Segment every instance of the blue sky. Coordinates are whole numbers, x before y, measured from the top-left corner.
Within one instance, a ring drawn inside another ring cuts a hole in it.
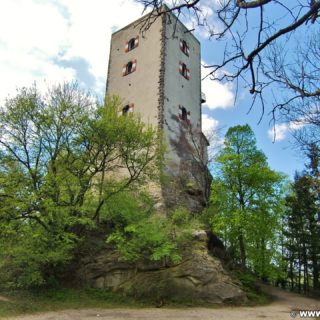
[[[132,0],[2,0],[0,14],[0,104],[3,105],[4,99],[9,95],[14,95],[17,87],[29,86],[35,81],[40,89],[52,84],[75,79],[83,86],[99,96],[103,96],[105,89],[111,33],[140,17],[142,12],[143,8]],[[296,169],[302,170],[304,159],[297,151],[292,149],[290,145],[289,126],[285,124],[277,124],[276,129],[276,142],[274,138],[272,125],[268,123],[271,117],[266,114],[261,123],[257,125],[262,111],[256,108],[247,114],[251,101],[246,89],[240,89],[238,94],[239,98],[234,106],[235,88],[230,84],[223,84],[206,79],[202,85],[202,91],[207,95],[207,104],[203,106],[203,130],[207,131],[219,127],[227,128],[234,125],[249,123],[256,135],[258,146],[267,155],[271,168],[286,173],[292,177]],[[214,41],[209,41],[206,32],[199,30],[196,34],[202,44],[202,63],[212,63],[217,55],[221,54]],[[207,5],[203,8],[210,18],[211,13],[209,4],[215,0],[206,0]],[[193,21],[188,21],[191,26]]]

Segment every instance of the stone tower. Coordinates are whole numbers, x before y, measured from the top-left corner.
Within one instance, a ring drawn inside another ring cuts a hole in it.
[[[201,70],[200,43],[190,31],[171,12],[163,15],[150,24],[153,19],[149,14],[123,28],[112,35],[107,81],[107,94],[120,96],[124,102],[118,113],[125,116],[128,112],[138,112],[144,122],[158,127],[163,131],[167,146],[165,173],[169,182],[160,187],[164,202],[167,207],[176,206],[184,206],[194,211],[200,211],[206,201],[209,175],[206,166],[207,148],[208,142],[201,130],[201,103],[205,101],[204,97],[201,93]],[[148,28],[143,27],[148,23]]]

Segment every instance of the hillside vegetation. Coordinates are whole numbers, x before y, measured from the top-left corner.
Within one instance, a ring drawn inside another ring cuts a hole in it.
[[[254,134],[248,125],[232,127],[227,131],[223,147],[213,161],[211,195],[208,207],[200,214],[190,212],[184,208],[174,208],[163,215],[157,212],[153,199],[146,191],[150,182],[159,183],[163,179],[162,172],[165,149],[160,132],[142,122],[138,115],[120,116],[121,102],[118,97],[109,97],[102,103],[97,102],[93,97],[79,89],[76,84],[65,84],[50,88],[46,94],[41,94],[35,86],[20,89],[15,97],[8,99],[0,114],[0,288],[5,289],[39,289],[62,288],[67,285],[75,286],[72,267],[90,252],[99,251],[100,247],[113,248],[119,260],[133,265],[143,262],[155,262],[168,268],[180,264],[191,247],[195,231],[206,230],[208,237],[208,248],[212,257],[221,259],[225,269],[238,275],[251,298],[255,300],[255,280],[259,279],[301,292],[319,292],[319,260],[320,244],[318,234],[317,215],[319,211],[319,151],[315,145],[310,148],[305,171],[298,173],[291,184],[285,176],[270,169],[264,153],[257,148]],[[99,234],[99,242],[92,241],[92,234]],[[212,259],[203,255],[205,261]]]

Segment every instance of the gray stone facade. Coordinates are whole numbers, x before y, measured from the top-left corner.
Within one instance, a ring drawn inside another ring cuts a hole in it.
[[[199,211],[205,205],[208,184],[206,180],[208,176],[205,167],[207,142],[201,131],[201,73],[200,43],[188,29],[172,14],[165,14],[154,21],[147,30],[142,28],[142,23],[147,19],[148,15],[130,24],[112,35],[106,94],[120,96],[123,100],[123,106],[131,105],[131,111],[140,113],[142,121],[162,129],[167,145],[165,173],[168,177],[169,183],[160,186],[166,207],[184,206],[193,211]]]

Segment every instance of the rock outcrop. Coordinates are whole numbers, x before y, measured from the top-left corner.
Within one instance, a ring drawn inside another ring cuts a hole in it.
[[[183,260],[178,264],[155,263],[149,262],[140,263],[133,265],[119,261],[118,256],[115,251],[103,249],[97,254],[93,256],[84,258],[78,271],[77,275],[83,285],[98,288],[104,288],[119,292],[123,292],[141,298],[145,297],[157,301],[188,301],[193,302],[217,304],[222,303],[243,303],[246,299],[246,295],[242,290],[238,282],[230,276],[221,263],[219,259],[212,256],[208,253],[207,244],[207,236],[205,231],[199,231],[194,233],[194,240],[192,246],[185,252]]]

